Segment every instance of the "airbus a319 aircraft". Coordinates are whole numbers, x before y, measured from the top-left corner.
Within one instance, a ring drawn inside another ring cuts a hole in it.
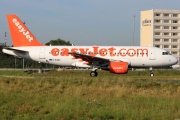
[[[143,68],[164,67],[173,65],[178,62],[177,58],[172,55],[166,50],[154,47],[129,46],[46,46],[38,41],[34,36],[23,23],[19,18],[19,17],[13,14],[8,14],[7,17],[9,27],[12,39],[13,47],[7,47],[3,49],[3,52],[7,54],[39,62],[51,64],[60,66],[93,68],[89,75],[93,77],[98,75],[97,71],[98,69],[107,70],[113,73],[120,74],[125,74],[128,72],[128,68]],[[150,75],[155,76],[151,70]]]

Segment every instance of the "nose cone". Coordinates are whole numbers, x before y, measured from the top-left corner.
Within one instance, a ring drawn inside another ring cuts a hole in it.
[[[170,62],[171,60],[171,65],[174,65],[178,63],[178,59],[176,57],[172,56]]]

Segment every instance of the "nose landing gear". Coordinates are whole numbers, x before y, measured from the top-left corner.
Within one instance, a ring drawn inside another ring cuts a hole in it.
[[[150,77],[154,77],[154,75],[152,67],[149,68],[150,72]]]

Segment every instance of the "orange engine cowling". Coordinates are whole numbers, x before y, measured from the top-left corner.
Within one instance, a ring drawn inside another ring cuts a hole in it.
[[[126,62],[111,62],[109,63],[110,65],[109,64],[110,68],[109,67],[110,72],[118,74],[126,74],[128,71],[128,63]]]

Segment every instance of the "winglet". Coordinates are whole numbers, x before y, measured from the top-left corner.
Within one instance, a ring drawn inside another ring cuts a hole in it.
[[[44,46],[44,44],[41,44],[34,36],[24,24],[19,18],[19,17],[14,14],[8,14],[7,17],[8,23],[10,30],[11,35],[13,44],[14,47],[29,46]]]

